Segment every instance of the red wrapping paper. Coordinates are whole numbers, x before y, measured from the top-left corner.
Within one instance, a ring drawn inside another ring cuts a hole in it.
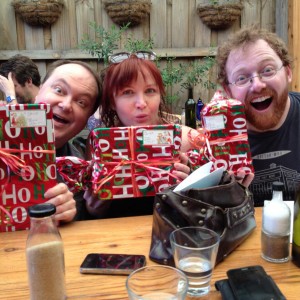
[[[91,133],[89,139],[93,163],[92,180],[92,188],[99,199],[103,200],[147,196],[154,196],[156,193],[169,186],[176,183],[177,178],[172,175],[173,166],[174,162],[179,161],[179,152],[181,145],[181,127],[178,125],[169,124],[165,125],[111,128],[104,128],[94,129]]]
[[[254,172],[248,139],[245,114],[243,104],[237,100],[228,98],[224,91],[218,89],[210,102],[202,109],[201,113],[203,129],[199,131],[199,135],[196,140],[192,140],[196,149],[188,152],[191,161],[194,168],[204,164],[209,161],[213,161],[213,170],[223,166],[227,171],[232,171],[236,174],[239,170],[243,170],[247,173]]]
[[[30,221],[27,211],[27,207],[40,203],[45,202],[44,194],[48,188],[52,187],[57,183],[56,178],[54,132],[52,118],[52,112],[49,105],[45,104],[21,104],[19,105],[8,105],[0,107],[0,191],[1,195],[0,210],[0,231],[11,231],[28,229],[30,225]]]

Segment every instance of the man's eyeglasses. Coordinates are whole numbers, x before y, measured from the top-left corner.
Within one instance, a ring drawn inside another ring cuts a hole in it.
[[[261,81],[265,82],[271,79],[276,75],[278,71],[282,69],[283,65],[282,66],[276,69],[277,68],[269,67],[271,66],[265,68],[262,72],[258,73],[258,75],[253,76],[239,75],[236,81],[232,82],[233,83],[228,83],[228,85],[234,85],[238,87],[243,87],[250,86],[250,84],[252,84],[254,78],[259,77]]]
[[[117,53],[112,55],[108,57],[110,63],[115,64],[120,63],[125,60],[131,57],[132,56],[136,56],[136,57],[141,59],[154,61],[156,58],[156,53],[152,51],[136,51],[138,52],[133,52],[131,53],[127,52],[123,52]]]

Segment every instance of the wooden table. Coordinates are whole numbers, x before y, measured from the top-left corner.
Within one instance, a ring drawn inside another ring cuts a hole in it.
[[[126,276],[106,275],[96,275],[80,274],[79,267],[87,253],[95,252],[144,254],[147,258],[147,265],[154,264],[148,258],[152,225],[152,216],[74,222],[59,228],[64,242],[66,270],[66,279],[68,299],[127,299],[125,284]],[[299,299],[300,291],[300,270],[291,262],[276,264],[266,262],[260,256],[261,208],[256,208],[257,227],[254,233],[239,247],[214,269],[212,281],[212,289],[209,295],[200,299],[221,299],[221,295],[214,287],[214,282],[219,279],[226,278],[226,271],[231,268],[260,264],[272,277],[288,300]],[[26,231],[8,233],[0,233],[0,299],[29,299],[25,253]]]

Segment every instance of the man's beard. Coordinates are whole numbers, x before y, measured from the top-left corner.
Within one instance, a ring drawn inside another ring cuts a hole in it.
[[[273,93],[272,102],[273,107],[271,111],[269,111],[264,114],[258,114],[255,110],[251,105],[249,101],[246,101],[245,106],[245,113],[247,121],[253,128],[263,131],[270,130],[275,127],[279,123],[285,109],[287,103],[288,97],[288,87],[286,87],[281,95],[276,95],[278,94]]]

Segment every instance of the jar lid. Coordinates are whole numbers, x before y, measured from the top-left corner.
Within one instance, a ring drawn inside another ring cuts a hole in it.
[[[41,203],[43,204],[38,204],[30,207],[28,208],[29,216],[32,217],[37,218],[41,218],[53,215],[56,211],[56,206],[50,203]]]
[[[284,184],[281,182],[273,182],[272,187],[273,191],[283,191],[284,189]]]

